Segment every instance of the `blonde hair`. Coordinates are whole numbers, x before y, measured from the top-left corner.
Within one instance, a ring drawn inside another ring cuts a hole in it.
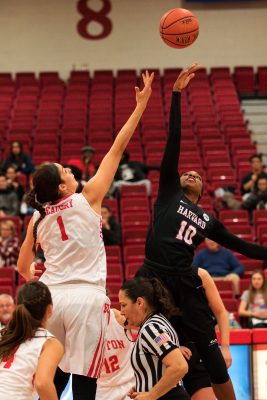
[[[14,237],[16,233],[16,228],[14,222],[11,220],[7,220],[9,219],[0,221],[0,230],[4,224],[5,225],[11,230],[11,232],[12,237]]]

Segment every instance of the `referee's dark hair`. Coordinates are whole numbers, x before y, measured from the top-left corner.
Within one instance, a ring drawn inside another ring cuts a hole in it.
[[[162,284],[158,279],[154,278],[149,279],[147,278],[141,278],[137,277],[132,280],[127,281],[122,285],[121,290],[123,290],[128,298],[130,298],[133,303],[135,303],[139,297],[144,298],[153,311],[162,314],[168,318],[179,313],[179,310],[175,307],[170,293]]]

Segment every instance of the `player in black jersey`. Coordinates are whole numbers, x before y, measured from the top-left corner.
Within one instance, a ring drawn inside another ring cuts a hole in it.
[[[181,309],[182,317],[172,321],[178,333],[181,342],[188,339],[195,342],[198,351],[209,374],[216,397],[220,400],[234,400],[235,396],[223,356],[224,345],[222,342],[222,352],[219,349],[214,328],[214,317],[209,307],[203,288],[201,279],[192,267],[194,252],[195,248],[207,237],[230,249],[241,253],[248,257],[256,259],[267,260],[267,247],[246,242],[229,232],[222,223],[197,205],[203,191],[203,184],[201,176],[195,171],[187,172],[179,176],[178,167],[181,133],[181,123],[180,102],[181,92],[187,85],[198,69],[198,65],[194,64],[190,68],[183,70],[174,84],[170,114],[169,133],[165,150],[160,169],[160,178],[158,195],[154,206],[152,219],[147,235],[144,265],[137,272],[137,276],[157,277],[168,287],[172,294],[176,305]]]

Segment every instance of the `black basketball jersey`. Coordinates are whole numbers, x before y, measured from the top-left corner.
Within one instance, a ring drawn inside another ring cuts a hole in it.
[[[206,212],[202,209],[188,200],[181,190],[169,198],[167,202],[160,202],[159,200],[155,203],[153,219],[148,232],[146,244],[146,258],[163,265],[172,266],[176,268],[190,266],[192,263],[195,248],[200,244],[213,228],[214,222],[214,217]]]
[[[160,176],[158,196],[154,206],[151,223],[148,232],[146,243],[146,259],[154,263],[162,266],[173,267],[176,269],[185,269],[190,268],[193,260],[194,252],[195,248],[207,237],[232,250],[237,251],[249,257],[257,259],[267,260],[267,247],[245,242],[227,230],[221,222],[206,212],[196,204],[191,202],[184,194],[181,187],[178,166],[180,150],[181,128],[180,103],[180,92],[173,92],[169,125],[169,134],[160,169]]]

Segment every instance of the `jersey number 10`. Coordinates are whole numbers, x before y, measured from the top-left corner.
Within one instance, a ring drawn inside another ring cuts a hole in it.
[[[187,221],[183,220],[181,223],[180,228],[176,237],[177,239],[185,242],[186,244],[191,245],[193,244],[192,238],[196,235],[197,231],[195,227],[189,224],[188,223]]]

